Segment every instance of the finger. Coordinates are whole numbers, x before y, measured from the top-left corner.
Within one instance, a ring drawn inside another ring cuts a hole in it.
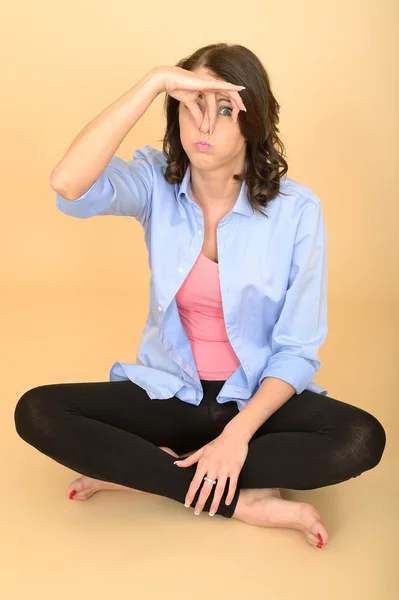
[[[203,121],[203,114],[197,103],[197,99],[193,101],[189,101],[185,104],[190,111],[194,118],[196,124],[198,130],[201,126]]]
[[[201,513],[206,502],[208,498],[212,491],[215,484],[211,483],[205,480],[203,486],[195,508],[194,510],[195,514]],[[207,470],[207,476],[212,479],[218,479],[218,474],[214,473],[213,475],[209,475],[210,470]]]
[[[235,102],[239,107],[241,111],[242,109],[245,113],[246,111],[246,107],[243,101],[239,92],[235,91],[229,91],[228,93],[231,98],[235,100]]]
[[[220,500],[224,492],[227,480],[227,473],[225,474],[218,474],[218,482],[216,486],[213,500],[210,508],[209,513],[212,517],[216,513],[219,507]]]
[[[231,103],[233,108],[232,115],[231,115],[234,122],[237,120],[240,110],[244,110],[245,106],[242,102],[239,95],[238,96],[238,101],[237,98],[234,94],[229,94]]]
[[[236,99],[232,96],[229,93],[229,101],[231,105],[232,113],[231,112],[231,117],[234,122],[237,120],[239,112],[240,112],[240,107],[237,103]]]
[[[209,93],[205,94],[205,99],[209,121],[209,132],[212,133],[214,129],[216,120],[217,105],[215,93],[213,93],[207,94]]]
[[[235,100],[236,99],[231,98],[232,110],[232,112],[231,117],[234,122],[236,122],[238,115],[240,111],[240,108]]]
[[[205,111],[203,115],[203,119],[200,126],[199,131],[202,133],[208,133],[209,131],[209,116],[206,111]]]
[[[197,462],[200,456],[201,455],[199,451],[198,451],[186,458],[181,460],[174,461],[174,465],[175,464],[180,467],[185,467],[190,466]]]
[[[226,505],[230,505],[234,498],[235,493],[237,488],[238,479],[238,475],[229,475],[230,482],[229,483],[229,491],[227,495],[225,503]]]
[[[232,105],[232,114],[231,116],[234,122],[237,120],[240,110],[246,111],[246,108],[238,91],[232,90],[228,90],[227,92],[230,98],[230,101]],[[223,91],[221,90],[217,90],[218,92]]]
[[[200,486],[204,476],[206,472],[206,468],[202,467],[202,469],[198,464],[196,472],[192,480],[186,495],[185,500],[185,505],[190,506]]]
[[[201,79],[201,87],[198,89],[205,90],[221,90],[225,91],[228,90],[236,92],[246,88],[243,86],[224,81],[223,80],[213,79],[205,80]]]

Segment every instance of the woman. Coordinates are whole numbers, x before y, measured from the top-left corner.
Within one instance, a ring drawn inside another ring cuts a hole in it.
[[[345,481],[377,466],[385,448],[385,429],[375,417],[360,408],[326,396],[327,391],[312,381],[320,365],[317,353],[326,336],[326,238],[320,200],[311,190],[285,176],[288,168],[278,136],[278,108],[264,66],[250,50],[240,45],[217,44],[203,47],[173,67],[156,67],[83,129],[52,173],[51,184],[56,193],[57,207],[66,214],[80,218],[102,215],[132,216],[143,225],[151,269],[150,306],[135,364],[115,362],[108,382],[50,384],[31,389],[20,398],[15,411],[16,430],[23,439],[49,457],[84,475],[67,486],[68,497],[84,500],[100,489],[117,489],[161,495],[193,507],[196,515],[204,510],[255,525],[300,529],[310,544],[321,549],[329,537],[318,510],[311,503],[283,500],[279,488],[312,489]],[[120,144],[159,93],[165,93],[167,128],[162,152],[149,146],[140,147],[128,163],[114,155]]]

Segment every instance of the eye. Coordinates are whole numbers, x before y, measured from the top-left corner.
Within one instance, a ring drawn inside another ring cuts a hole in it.
[[[229,114],[225,114],[222,116],[231,116],[232,112],[232,108],[228,106],[224,106],[220,107],[220,110],[228,110],[229,112]]]
[[[223,111],[226,110],[229,112],[227,114],[225,113],[224,112],[222,116],[231,116],[232,112],[232,108],[230,106],[224,105],[226,106],[222,106],[219,108],[219,112],[223,110]],[[203,109],[199,101],[197,101],[197,103],[202,112]]]

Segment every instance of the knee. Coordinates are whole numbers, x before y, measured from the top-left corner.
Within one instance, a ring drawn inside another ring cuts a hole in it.
[[[355,464],[356,469],[359,473],[374,468],[381,460],[386,444],[386,435],[384,427],[378,419],[373,415],[360,409],[349,422],[346,432],[346,453],[349,463]]]
[[[384,428],[380,421],[373,415],[367,412],[366,423],[366,435],[368,439],[370,451],[371,459],[370,459],[373,467],[377,465],[380,461],[384,452],[386,444],[386,433]]]
[[[19,436],[26,441],[33,444],[35,440],[43,429],[48,427],[47,416],[48,396],[45,389],[48,386],[41,386],[31,389],[24,393],[17,402],[14,412],[14,420],[15,428]]]

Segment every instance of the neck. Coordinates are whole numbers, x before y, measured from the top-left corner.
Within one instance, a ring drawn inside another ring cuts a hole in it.
[[[240,165],[229,166],[214,170],[207,170],[199,169],[191,164],[191,180],[190,178],[191,191],[196,202],[204,209],[217,208],[222,209],[234,206],[240,192],[241,186],[241,182],[233,178],[234,173],[240,172],[244,167]]]

